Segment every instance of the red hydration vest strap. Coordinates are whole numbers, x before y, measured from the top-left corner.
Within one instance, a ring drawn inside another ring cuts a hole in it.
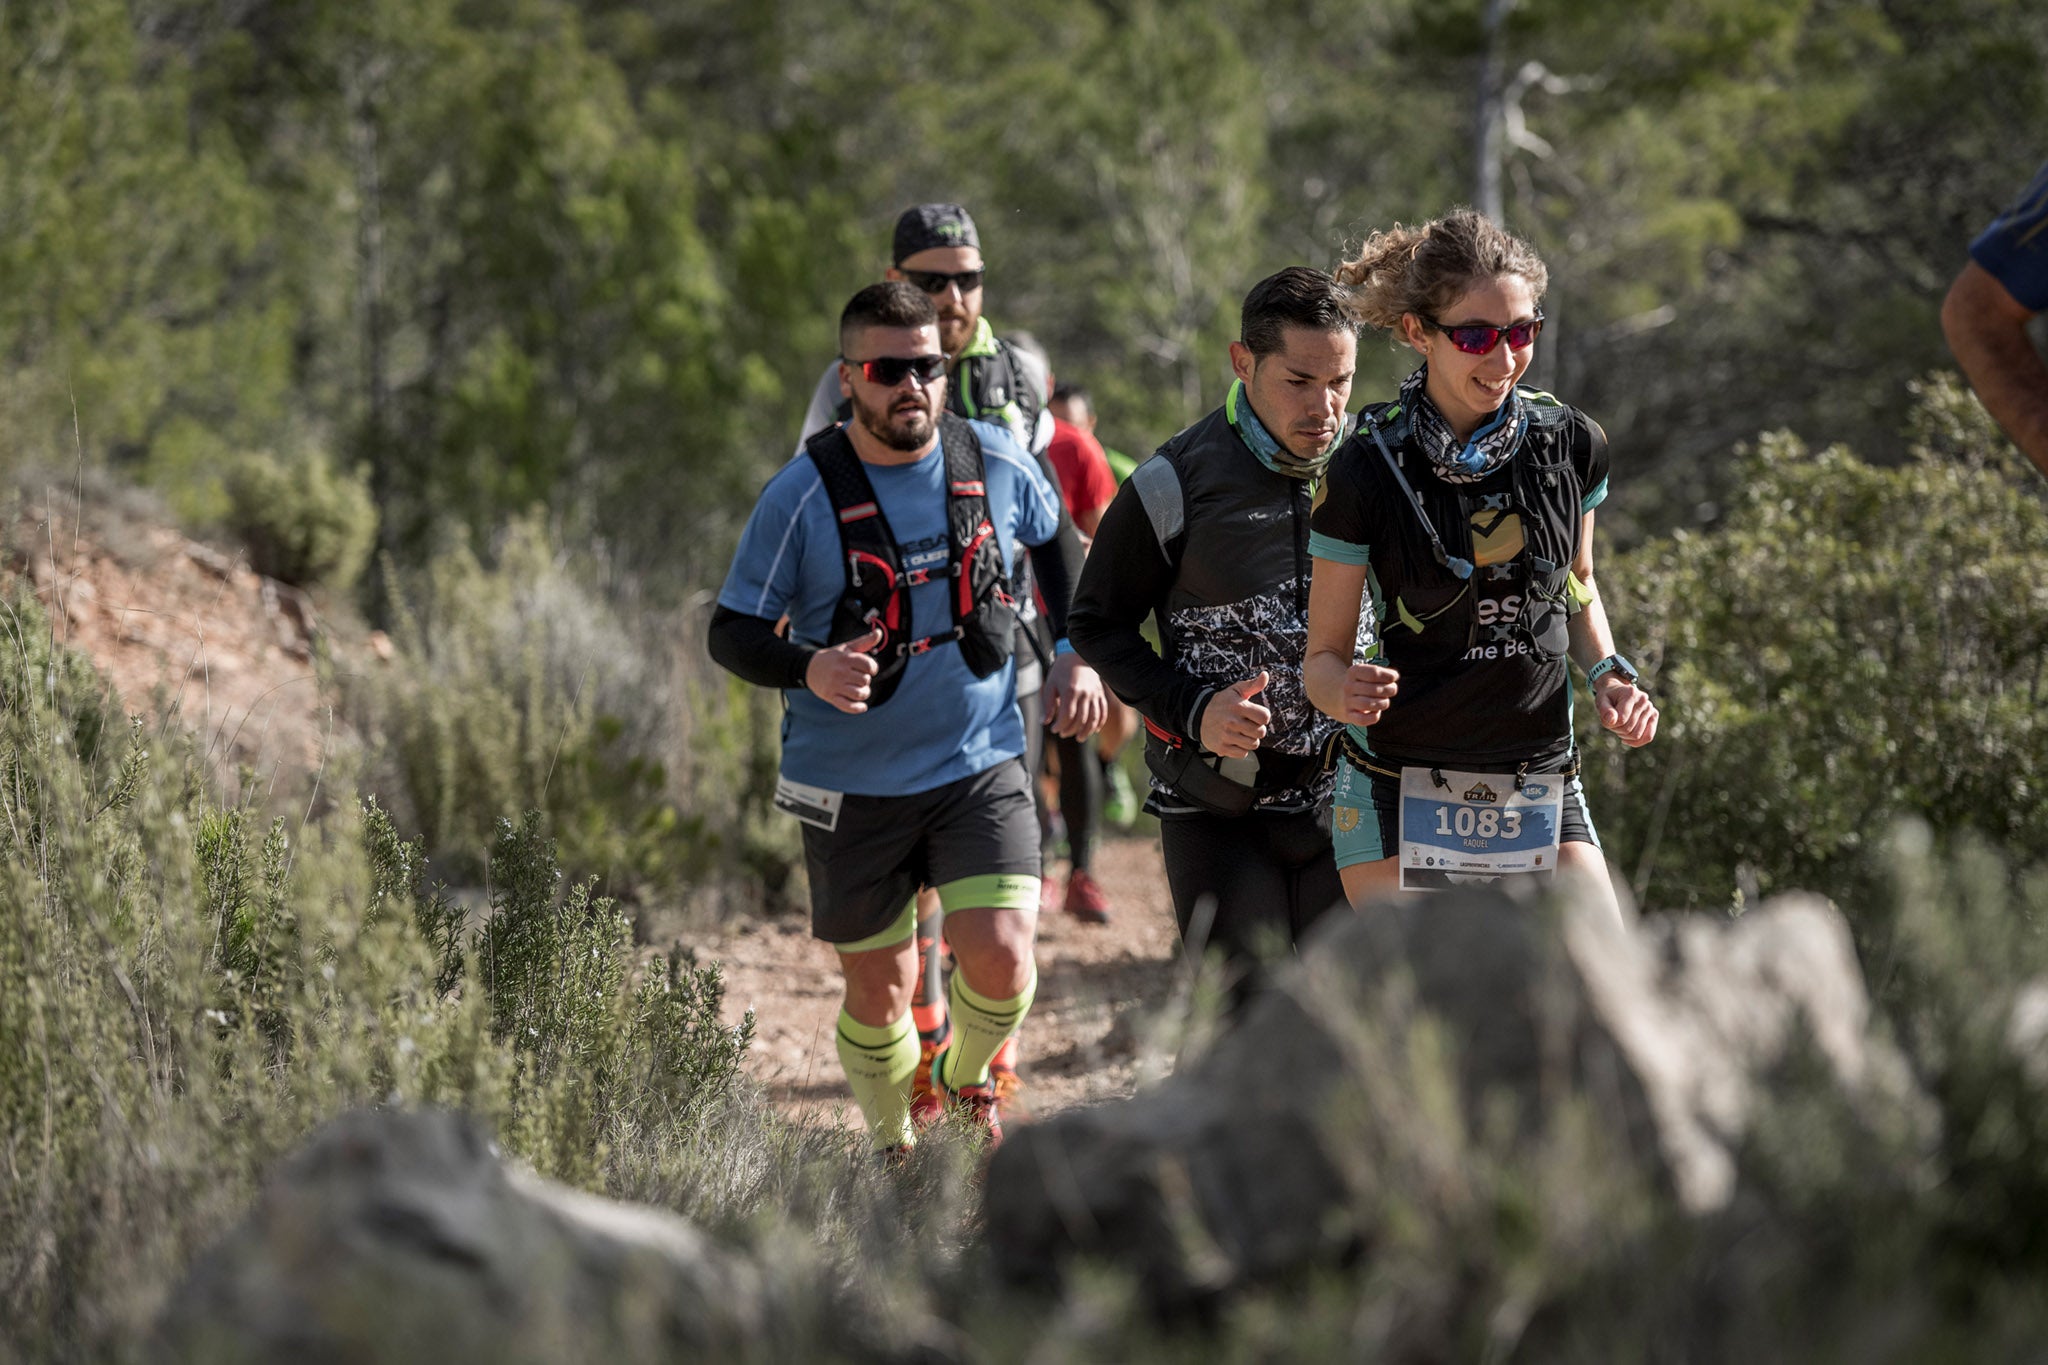
[[[860,638],[879,624],[885,637],[874,655],[882,666],[871,684],[869,706],[879,705],[893,695],[908,660],[946,642],[957,642],[972,673],[986,678],[1010,658],[1016,605],[990,515],[981,442],[964,420],[945,412],[938,421],[944,463],[949,552],[947,574],[959,587],[950,597],[952,630],[914,637],[909,592],[940,577],[937,568],[905,569],[896,539],[848,434],[838,425],[816,435],[805,445],[834,508],[847,572],[847,588],[835,606],[828,644]]]

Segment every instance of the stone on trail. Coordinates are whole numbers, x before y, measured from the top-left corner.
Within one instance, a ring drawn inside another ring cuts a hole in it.
[[[195,1263],[168,1301],[157,1334],[158,1360],[222,1362],[500,1362],[838,1359],[929,1360],[936,1356],[927,1344],[876,1345],[871,1314],[833,1301],[832,1291],[798,1272],[774,1269],[715,1243],[674,1214],[584,1194],[506,1165],[474,1122],[454,1113],[356,1111],[321,1128],[274,1173],[255,1211]]]
[[[1818,897],[1782,896],[1739,920],[1659,916],[1629,931],[1585,913],[1520,903],[1499,889],[1481,885],[1331,918],[1231,1030],[1155,1089],[1017,1130],[993,1158],[985,1185],[987,1235],[1001,1271],[1015,1280],[1049,1279],[1078,1251],[1134,1273],[1155,1305],[1168,1310],[1201,1302],[1237,1285],[1370,1253],[1378,1218],[1392,1200],[1455,1201],[1465,1153],[1531,1157],[1576,1107],[1597,1161],[1695,1215],[1725,1207],[1736,1191],[1736,1149],[1781,1077],[1821,1073],[1869,1123],[1930,1123],[1899,1055],[1869,1032],[1869,1003],[1845,922]]]

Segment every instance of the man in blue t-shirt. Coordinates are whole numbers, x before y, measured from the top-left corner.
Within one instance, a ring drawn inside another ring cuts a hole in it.
[[[2048,165],[2044,165],[2021,195],[1970,245],[1970,261],[1954,281],[1942,308],[1942,324],[1951,348],[1987,410],[2038,468],[2048,475],[2048,370],[2026,331],[2030,319],[2048,308]]]
[[[784,690],[787,704],[777,804],[802,820],[815,936],[836,947],[845,985],[837,1051],[878,1151],[899,1151],[914,1143],[908,1092],[920,1053],[910,1008],[917,977],[914,895],[921,884],[938,889],[956,964],[951,986],[953,1039],[933,1064],[934,1089],[1001,1138],[989,1061],[1022,1021],[1036,989],[1032,952],[1039,895],[1038,839],[1011,656],[1014,596],[1005,572],[1020,546],[1052,546],[1059,523],[1058,493],[1003,426],[943,414],[947,377],[934,306],[924,291],[898,280],[858,292],[841,315],[839,374],[853,417],[820,433],[765,486],[746,527],[709,627],[712,657],[747,681]],[[1078,566],[1057,553],[1034,553],[1034,566],[1062,654],[1067,603]]]

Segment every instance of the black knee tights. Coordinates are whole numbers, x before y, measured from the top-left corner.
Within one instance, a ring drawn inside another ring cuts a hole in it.
[[[1240,988],[1247,983],[1260,959],[1292,948],[1322,913],[1345,902],[1327,827],[1313,812],[1226,817],[1202,815],[1162,820],[1161,835],[1165,869],[1184,946],[1192,956],[1211,948],[1220,950]]]
[[[1073,869],[1083,871],[1090,870],[1097,840],[1104,797],[1105,778],[1095,754],[1092,739],[1074,739],[1051,736],[1058,762],[1060,810],[1065,822]]]

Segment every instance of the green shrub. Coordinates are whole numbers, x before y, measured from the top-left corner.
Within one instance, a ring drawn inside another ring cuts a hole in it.
[[[1592,708],[1579,699],[1590,796],[1610,851],[1649,906],[1727,905],[1736,895],[1789,887],[1825,887],[1845,901],[1868,897],[1877,868],[1871,854],[1899,815],[1918,815],[1939,831],[1978,830],[1999,848],[2048,849],[2048,714],[2042,690],[2048,659],[2048,595],[2040,587],[2040,549],[2048,540],[2048,510],[2037,478],[1953,378],[1918,385],[1909,459],[1893,468],[1868,464],[1838,446],[1815,452],[1790,435],[1769,435],[1739,455],[1741,496],[1720,528],[1655,541],[1601,563],[1600,582],[1623,649],[1637,660],[1664,715],[1657,741],[1631,754],[1595,734]]]
[[[625,886],[674,885],[691,856],[687,832],[666,792],[666,772],[653,756],[665,718],[660,674],[610,606],[575,581],[536,520],[508,527],[492,569],[460,546],[437,556],[421,574],[395,583],[397,660],[358,695],[358,714],[390,765],[371,779],[413,816],[435,861],[463,880],[480,881],[504,811],[535,808],[547,812],[575,875],[605,875]]]
[[[249,837],[250,814],[241,808],[206,810],[200,816],[195,842],[203,920],[213,929],[208,967],[218,977],[220,994],[215,1014],[224,1030],[235,1030],[246,1020],[253,1023],[280,1056],[290,1049],[292,1021],[290,1003],[304,985],[305,956],[289,894],[288,841],[282,819],[272,821],[258,852],[252,854]]]
[[[246,452],[234,458],[225,476],[229,529],[246,544],[252,566],[260,573],[297,586],[322,585],[338,592],[352,588],[366,563],[376,537],[377,515],[364,470],[344,475],[321,453],[286,459],[264,452]]]
[[[474,925],[444,893],[424,887],[425,857],[376,803],[335,805],[322,819],[272,820],[217,796],[203,755],[182,735],[108,724],[118,707],[90,671],[57,647],[32,599],[10,603],[0,647],[0,1103],[0,1359],[111,1359],[135,1354],[159,1298],[192,1255],[249,1204],[264,1169],[316,1124],[353,1105],[438,1103],[472,1111],[540,1172],[602,1190],[623,1179],[687,1189],[697,1163],[732,1164],[726,1148],[757,1150],[772,1141],[773,1121],[738,1078],[752,1023],[724,1024],[720,974],[681,955],[641,970],[622,916],[583,885],[560,897],[560,873],[536,815],[500,830],[490,917]],[[722,1177],[708,1188],[748,1202],[760,1191]],[[716,1216],[741,1221],[757,1208],[712,1200]]]
[[[508,526],[488,567],[463,546],[439,554],[419,575],[396,581],[398,657],[388,669],[356,686],[351,706],[384,766],[369,778],[420,831],[437,864],[461,881],[480,882],[504,811],[540,809],[573,878],[601,877],[610,891],[643,899],[738,875],[779,892],[795,861],[794,837],[769,817],[778,749],[775,696],[709,674],[687,613],[626,613],[614,600],[589,589],[537,519]]]

